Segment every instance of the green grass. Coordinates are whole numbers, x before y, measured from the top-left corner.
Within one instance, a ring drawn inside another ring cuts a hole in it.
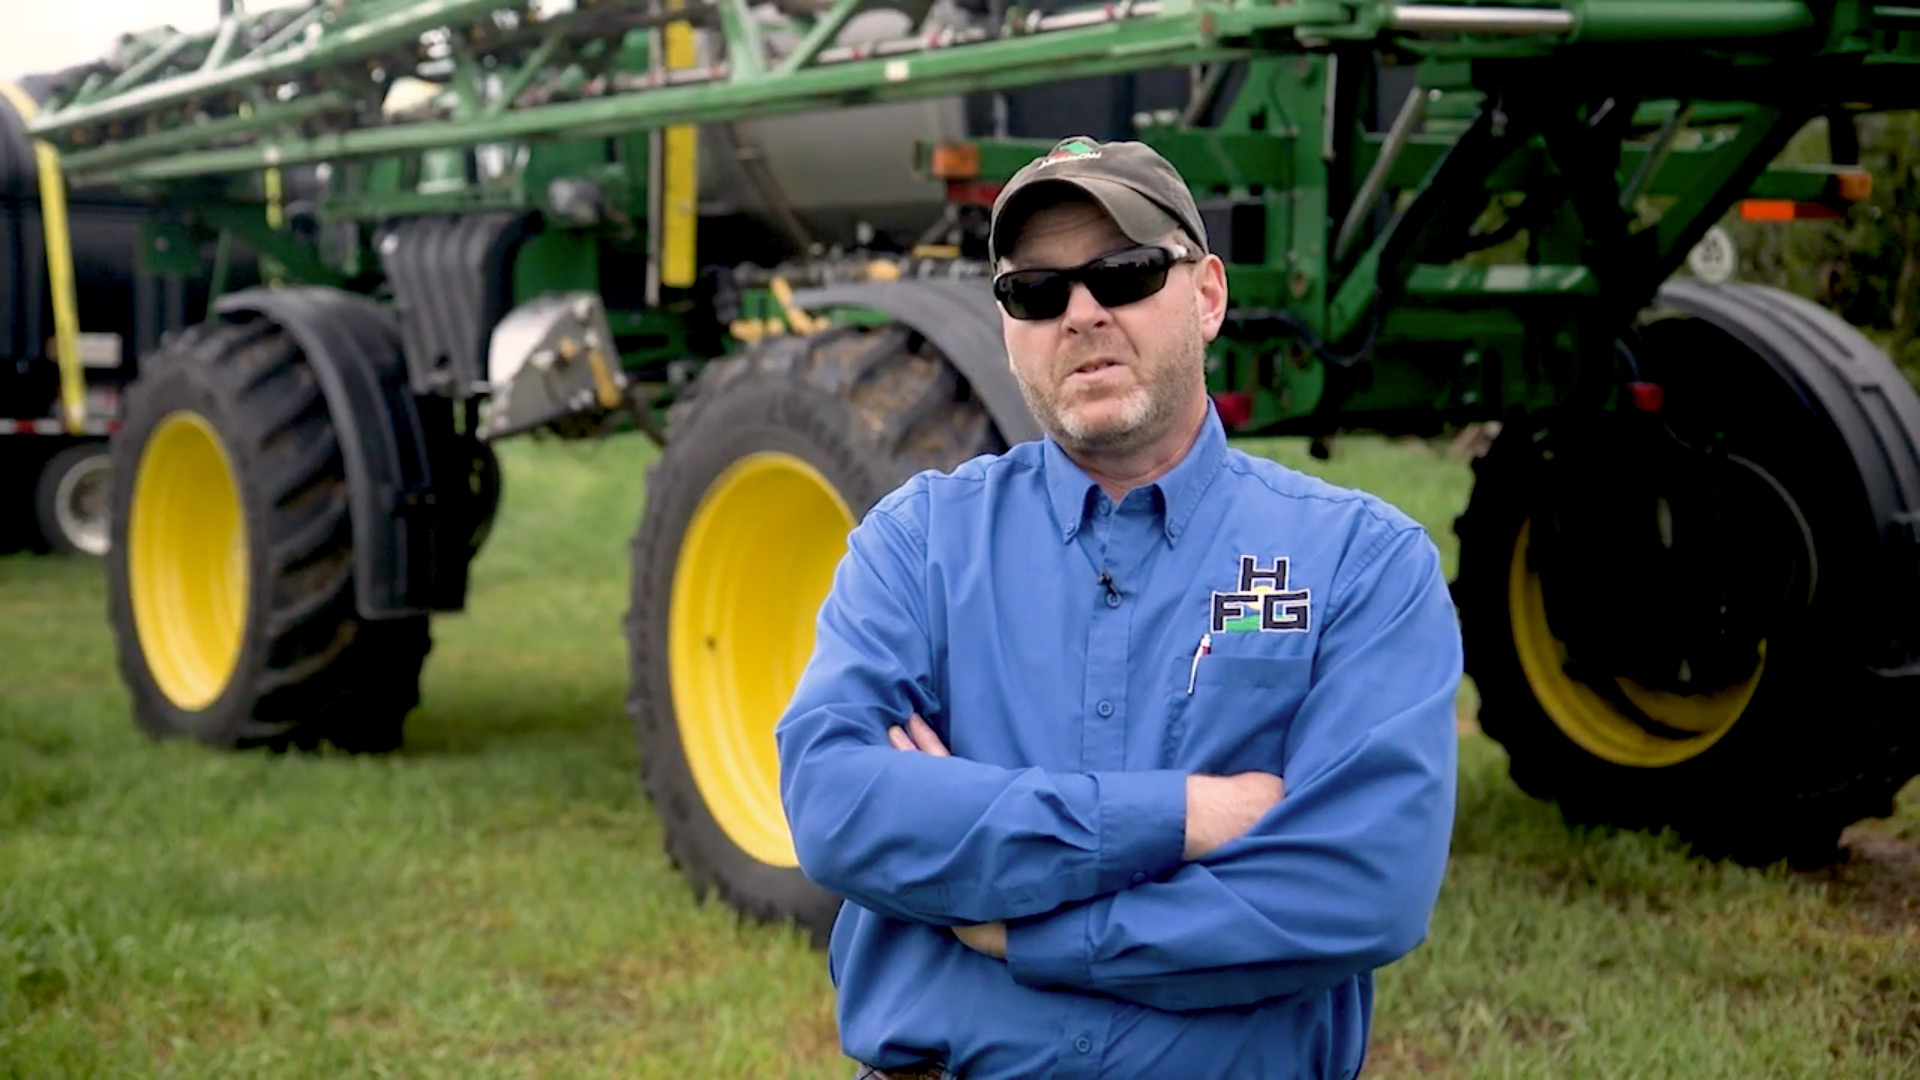
[[[146,740],[133,731],[115,674],[97,565],[22,557],[0,559],[0,1072],[3,1076],[758,1076],[843,1078],[824,963],[794,932],[738,922],[721,907],[697,904],[663,859],[658,821],[639,793],[634,745],[623,709],[626,546],[637,519],[646,449],[624,442],[507,446],[507,500],[492,543],[477,565],[470,612],[440,621],[408,749],[387,760],[230,755]],[[1663,839],[1636,834],[1575,836],[1508,782],[1497,746],[1466,734],[1455,860],[1428,945],[1381,976],[1375,1076],[1900,1076],[1920,1071],[1920,911],[1899,908],[1920,885],[1910,854],[1920,837],[1920,798],[1874,829],[1884,856],[1843,881],[1702,864]],[[1289,463],[1379,491],[1428,523],[1452,568],[1451,520],[1467,494],[1463,463],[1420,446],[1347,439],[1328,463],[1312,462],[1294,441],[1260,446]]]

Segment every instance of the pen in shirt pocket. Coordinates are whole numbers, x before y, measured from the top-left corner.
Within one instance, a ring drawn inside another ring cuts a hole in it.
[[[1210,633],[1203,633],[1191,662],[1189,679],[1188,694],[1192,695],[1198,666],[1202,657],[1210,653],[1211,640]]]

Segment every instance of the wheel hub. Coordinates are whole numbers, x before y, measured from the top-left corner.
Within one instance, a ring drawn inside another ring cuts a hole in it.
[[[200,710],[214,702],[229,683],[240,653],[248,596],[248,542],[234,470],[222,440],[203,417],[178,411],[160,420],[144,448],[134,477],[128,538],[128,570],[131,602],[143,656],[159,689],[178,709]]]
[[[1769,635],[1812,597],[1812,542],[1797,508],[1775,481],[1752,463],[1726,455],[1704,454],[1661,441],[1562,463],[1539,506],[1516,540],[1509,585],[1510,613],[1521,664],[1543,707],[1568,736],[1599,756],[1624,764],[1661,767],[1697,755],[1729,732],[1752,699],[1765,666]]]
[[[855,518],[835,489],[816,468],[789,454],[766,452],[740,458],[716,479],[695,512],[682,542],[669,613],[669,669],[683,749],[705,804],[734,843],[763,864],[785,867],[798,866],[778,789],[779,765],[772,731],[813,651],[814,619],[829,590]]]
[[[110,489],[110,466],[104,454],[85,459],[59,478],[54,499],[54,515],[61,532],[76,550],[92,555],[104,555],[110,543],[109,507]]]

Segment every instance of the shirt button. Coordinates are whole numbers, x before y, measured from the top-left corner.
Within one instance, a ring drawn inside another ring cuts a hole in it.
[[[1077,1051],[1084,1054],[1090,1052],[1091,1046],[1091,1042],[1086,1036],[1080,1036],[1075,1043],[1075,1047]]]
[[[1110,592],[1106,596],[1106,602],[1109,607],[1117,607],[1121,602],[1121,597],[1118,593]]]
[[[1114,710],[1110,701],[1102,700],[1097,705],[1097,711],[1100,716],[1105,717],[1111,716]]]
[[[1131,878],[1132,883],[1136,885],[1144,883],[1146,879],[1144,872],[1135,872]]]

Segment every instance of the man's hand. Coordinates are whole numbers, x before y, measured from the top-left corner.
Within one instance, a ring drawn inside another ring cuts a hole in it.
[[[896,725],[888,729],[888,741],[895,749],[908,752],[918,751],[937,756],[952,756],[931,727],[917,713],[912,715],[905,728]],[[961,942],[978,952],[999,959],[1005,959],[1007,932],[1005,923],[997,921],[985,924],[956,926],[951,930]]]
[[[1006,959],[1007,931],[1004,922],[997,921],[978,925],[953,927],[952,931],[959,940],[977,952],[999,959]]]
[[[930,725],[916,713],[912,715],[905,730],[896,725],[888,729],[889,742],[894,748],[904,751],[917,750],[937,756],[952,756]]]
[[[1285,792],[1281,777],[1261,772],[1247,772],[1227,777],[1194,775],[1187,779],[1187,819],[1184,858],[1189,861],[1201,858],[1248,831],[1259,819],[1280,802]]]

